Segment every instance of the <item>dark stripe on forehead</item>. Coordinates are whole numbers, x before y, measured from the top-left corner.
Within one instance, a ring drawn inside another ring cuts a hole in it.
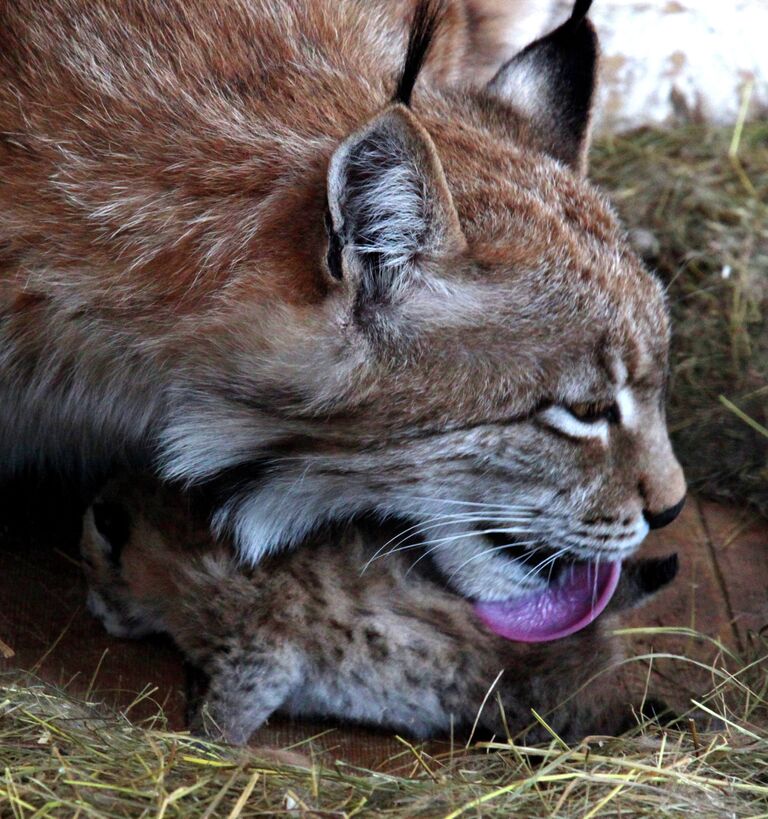
[[[598,366],[606,373],[608,380],[614,381],[616,374],[616,366],[623,364],[627,372],[626,381],[630,384],[637,380],[641,361],[641,352],[637,339],[631,335],[627,334],[620,339],[614,339],[610,333],[606,332],[600,338],[595,350],[595,355]]]
[[[627,339],[624,351],[623,360],[627,370],[627,378],[629,382],[635,382],[639,375],[639,371],[641,360],[641,354],[637,340],[631,337]]]
[[[603,370],[608,381],[614,381],[614,365],[616,357],[616,352],[614,346],[611,342],[610,337],[608,333],[603,333],[600,337],[595,348],[595,358],[598,367]]]

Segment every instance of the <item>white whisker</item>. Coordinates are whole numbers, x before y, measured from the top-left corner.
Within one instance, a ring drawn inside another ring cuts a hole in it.
[[[511,545],[520,546],[532,545],[538,542],[534,540],[532,541],[515,542],[514,544],[505,544],[483,550],[481,553],[471,556],[460,564],[451,574],[448,579],[449,582],[469,563],[479,559],[489,557],[495,552],[506,549]],[[538,549],[533,549],[530,553],[534,553]],[[415,562],[411,568],[416,565]]]
[[[557,559],[568,553],[569,549],[565,547],[558,550],[543,561],[537,564],[530,569],[523,578],[521,582],[524,582],[531,574],[536,573],[543,569],[548,565],[554,564]]]
[[[455,523],[472,522],[464,513],[453,513],[451,514],[438,514],[429,516],[406,528],[398,531],[395,535],[379,547],[373,555],[364,565],[361,574],[365,571],[373,561],[379,557],[384,550],[391,544],[400,542],[410,536],[414,536],[429,528],[426,524],[431,524],[436,521],[433,525],[437,527],[451,523]]]
[[[594,564],[594,575],[592,587],[591,614],[593,614],[595,606],[597,595],[598,578],[600,566],[599,558]]]
[[[435,539],[428,540],[396,547],[376,556],[369,561],[366,566],[374,559],[379,559],[398,552],[433,544],[438,545],[459,540],[465,539],[469,537],[480,536],[490,534],[519,534],[528,535],[533,534],[533,530],[516,527],[506,527],[482,530],[470,531]]]
[[[480,521],[484,523],[501,523],[499,524],[522,522],[509,517],[494,519],[486,515],[476,514],[455,513],[447,515],[434,515],[400,531],[378,548],[361,569],[361,575],[368,568],[373,561],[396,550],[386,550],[392,544],[398,545],[409,538],[417,536],[425,532],[451,524],[456,525]],[[478,534],[477,530],[464,533],[463,537]]]
[[[507,512],[525,512],[533,516],[538,515],[540,511],[528,505],[504,504],[494,504],[482,502],[478,502],[454,500],[436,497],[413,496],[413,499],[421,502],[440,503],[476,507],[484,509],[495,509]]]
[[[485,515],[452,515],[438,518],[432,518],[416,524],[400,532],[388,542],[389,543],[413,534],[419,533],[444,526],[450,523],[457,525],[465,523],[481,522],[487,524],[498,524],[502,526],[506,524],[525,523],[528,519],[524,518],[516,519],[511,516],[507,516],[496,518]]]

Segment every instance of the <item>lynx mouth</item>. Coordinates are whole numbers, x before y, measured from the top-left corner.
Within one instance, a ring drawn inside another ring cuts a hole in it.
[[[591,562],[581,561],[568,564],[560,569],[558,578],[539,591],[505,600],[475,602],[473,606],[476,614],[491,631],[507,639],[520,642],[535,643],[557,640],[581,630],[591,623],[605,610],[617,587],[621,573],[621,562]]]
[[[546,579],[546,586],[523,594],[515,594],[506,599],[475,601],[473,605],[476,614],[491,631],[507,639],[521,642],[536,643],[560,639],[583,629],[596,619],[607,607],[618,584],[621,572],[621,561],[601,561],[576,559],[573,555],[559,556],[543,542],[536,543],[531,549],[531,542],[519,543],[505,534],[488,533],[489,539],[512,560]]]
[[[542,573],[547,585],[521,593],[519,586],[514,595],[503,599],[479,600],[468,596],[457,588],[451,576],[447,576],[438,565],[430,551],[423,552],[416,562],[420,574],[450,593],[462,597],[470,603],[476,615],[488,629],[500,636],[513,641],[535,643],[557,640],[582,630],[599,617],[609,604],[619,583],[622,570],[622,561],[587,561],[575,560],[571,557],[557,557],[541,543],[534,549],[512,542],[508,535],[498,536],[486,534],[509,559],[531,570],[544,561],[546,567]]]
[[[495,550],[528,569],[532,575],[545,576],[548,583],[556,581],[562,572],[569,564],[568,559],[556,556],[544,541],[538,541],[533,544],[518,542],[514,536],[492,532],[483,535],[493,544]],[[485,528],[490,528],[492,524],[488,524]],[[544,566],[543,572],[538,568]],[[531,548],[532,544],[536,548]]]

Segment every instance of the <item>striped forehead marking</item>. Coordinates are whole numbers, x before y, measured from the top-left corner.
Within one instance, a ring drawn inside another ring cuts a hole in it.
[[[618,392],[616,398],[616,402],[618,406],[621,422],[623,426],[631,428],[635,426],[637,421],[637,404],[636,399],[630,387],[624,386]]]

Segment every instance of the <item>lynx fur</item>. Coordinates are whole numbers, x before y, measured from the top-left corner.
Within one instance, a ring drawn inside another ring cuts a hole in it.
[[[583,178],[598,46],[582,0],[564,24],[498,68],[490,82],[476,81],[470,45],[484,42],[461,3],[441,5],[420,3],[408,34],[403,4],[352,0],[9,0],[0,6],[0,452],[7,471],[31,465],[98,469],[121,459],[152,463],[160,476],[204,488],[216,499],[215,530],[230,533],[249,562],[303,539],[320,524],[366,513],[407,518],[422,526],[442,572],[461,570],[463,595],[492,598],[546,583],[525,561],[542,546],[577,559],[620,559],[634,552],[650,527],[668,522],[678,511],[686,486],[668,440],[663,408],[669,333],[663,289],[632,252],[608,202]]]

